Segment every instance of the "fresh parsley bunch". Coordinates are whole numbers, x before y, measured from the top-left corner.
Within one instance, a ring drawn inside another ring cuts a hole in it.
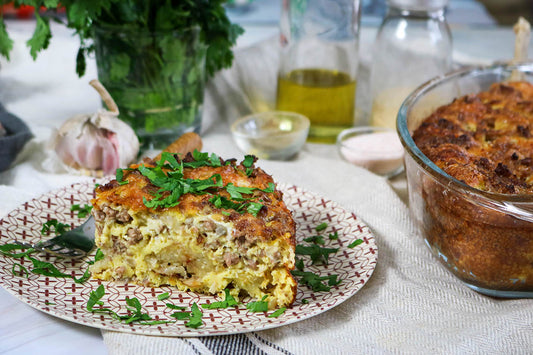
[[[144,29],[157,32],[181,30],[196,26],[200,28],[202,41],[207,45],[206,67],[207,77],[211,76],[217,71],[231,65],[233,58],[231,47],[236,43],[236,39],[244,31],[240,26],[230,23],[223,6],[226,0],[60,0],[15,0],[15,6],[30,5],[35,7],[36,26],[33,35],[26,43],[34,60],[39,52],[47,48],[52,36],[50,29],[50,20],[60,22],[73,29],[80,40],[80,48],[76,57],[77,64],[76,69],[79,76],[83,76],[85,72],[85,56],[95,50],[92,40],[94,35],[93,26],[107,26],[121,27],[129,29]],[[13,43],[8,34],[3,19],[0,19],[0,54],[8,59]],[[66,17],[58,15],[58,11],[61,7],[65,9]],[[13,1],[7,0],[0,0],[2,5]],[[46,11],[38,10],[46,7]]]

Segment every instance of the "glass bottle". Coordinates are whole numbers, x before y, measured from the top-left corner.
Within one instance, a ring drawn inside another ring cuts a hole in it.
[[[308,140],[314,142],[334,143],[338,132],[354,125],[356,80],[358,61],[358,50],[360,7],[360,0],[283,0],[280,28],[281,59],[278,76],[277,99],[276,105],[278,110],[298,112],[310,118],[311,124]]]
[[[371,121],[374,126],[395,128],[397,113],[404,99],[419,85],[435,76],[443,74],[451,69],[452,40],[449,28],[444,13],[448,0],[388,0],[388,11],[378,31],[373,51],[370,81],[372,104]]]

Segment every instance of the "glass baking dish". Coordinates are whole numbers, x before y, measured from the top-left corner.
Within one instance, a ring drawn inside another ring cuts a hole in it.
[[[445,267],[472,289],[491,296],[511,298],[522,297],[533,298],[533,195],[514,195],[485,192],[469,186],[447,174],[425,156],[415,144],[411,136],[425,118],[441,106],[448,104],[458,97],[487,90],[491,84],[507,80],[514,69],[524,73],[524,79],[533,83],[533,63],[512,64],[497,64],[490,67],[463,69],[432,79],[418,88],[405,100],[398,113],[397,127],[401,141],[405,148],[405,168],[407,176],[410,212],[429,248]]]

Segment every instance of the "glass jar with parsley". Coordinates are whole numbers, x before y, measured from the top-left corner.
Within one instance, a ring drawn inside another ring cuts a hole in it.
[[[204,81],[219,70],[230,66],[233,59],[232,47],[243,30],[240,26],[231,23],[226,14],[223,0],[181,1],[153,0],[93,0],[89,1],[64,0],[44,2],[48,11],[35,11],[35,30],[27,44],[33,58],[48,47],[52,36],[50,25],[51,20],[59,22],[74,30],[81,42],[76,58],[76,71],[81,78],[85,72],[87,55],[95,52],[100,82],[108,89],[119,107],[121,118],[133,126],[141,141],[143,150],[147,148],[162,148],[186,131],[200,131]],[[0,16],[0,56],[8,59],[14,43],[8,34],[3,18]],[[30,5],[39,8],[44,4],[41,0],[26,0],[13,6]],[[65,11],[66,16],[58,14]]]
[[[116,102],[120,110],[120,117],[134,128],[144,149],[161,148],[168,145],[183,133],[192,131],[199,132],[201,127],[201,119],[205,77],[205,67],[206,45],[200,40],[200,27],[193,27],[183,30],[151,32],[145,29],[106,25],[94,26],[94,43],[99,79]]]

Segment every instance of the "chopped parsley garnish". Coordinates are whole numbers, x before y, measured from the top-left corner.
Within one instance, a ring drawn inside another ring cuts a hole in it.
[[[33,266],[32,273],[41,275],[45,276],[63,278],[71,278],[77,283],[82,283],[86,281],[90,276],[88,269],[81,278],[77,279],[73,275],[63,273],[56,268],[52,263],[48,262],[44,262],[39,260],[32,257],[28,257],[32,262]]]
[[[175,312],[171,314],[171,317],[173,317],[177,319],[178,320],[189,320],[190,318],[190,312]]]
[[[130,169],[123,169],[119,168],[117,169],[116,170],[116,180],[119,184],[120,185],[124,185],[129,183],[129,181],[125,180],[123,180],[124,172],[126,170],[132,170]]]
[[[225,290],[224,288],[225,295],[225,299],[222,301],[215,302],[208,304],[201,304],[201,307],[205,309],[216,309],[232,307],[238,305],[238,303],[235,299],[230,293],[230,290],[226,288]]]
[[[328,263],[329,254],[336,253],[338,250],[338,248],[323,248],[317,245],[313,244],[308,246],[302,245],[296,245],[295,249],[295,253],[299,255],[309,255],[311,259],[313,265],[322,263],[327,265]]]
[[[301,302],[303,304],[308,304],[309,302],[309,300],[307,299],[302,299]]]
[[[95,255],[94,261],[88,261],[86,262],[90,265],[92,265],[96,262],[103,259],[104,257],[104,255],[100,248],[97,248]]]
[[[179,320],[187,320],[189,321],[184,325],[191,328],[197,328],[203,325],[203,321],[202,320],[203,314],[200,310],[196,302],[191,306],[191,312],[175,312],[170,316]],[[180,309],[185,309],[184,307]]]
[[[283,307],[278,309],[269,315],[267,316],[270,318],[274,318],[278,317],[283,314],[286,310],[286,307]]]
[[[162,301],[167,299],[171,296],[170,295],[168,292],[164,292],[166,293],[163,293],[157,296],[158,300]]]
[[[51,219],[49,220],[43,224],[43,226],[40,233],[44,235],[52,231],[52,227],[55,233],[59,235],[65,233],[69,228],[70,230],[70,225],[59,222],[58,221],[57,219]]]
[[[321,245],[324,245],[325,243],[323,236],[318,235],[314,235],[316,236],[313,236],[305,238],[304,239],[305,242],[308,242]]]
[[[186,308],[187,307],[179,306],[169,303],[166,303],[166,307],[170,309],[177,310],[185,310]]]
[[[203,325],[202,319],[203,315],[195,301],[192,306],[191,309],[190,320],[184,325],[191,328],[195,328],[195,329]]]
[[[244,161],[243,159],[242,165],[246,168],[245,173],[248,177],[249,176],[253,173],[253,165],[256,159],[254,156],[250,155],[246,155]]]
[[[337,275],[321,276],[315,274],[311,272],[301,271],[297,270],[293,270],[291,273],[295,276],[302,277],[298,280],[300,284],[309,286],[312,290],[316,292],[325,291],[330,291],[330,286],[338,285],[341,281],[336,279],[339,277]],[[322,282],[328,279],[328,283],[327,285]]]
[[[318,232],[324,231],[328,226],[329,225],[325,222],[322,223],[315,227],[315,230]]]
[[[144,325],[151,325],[171,323],[173,321],[153,320],[149,314],[142,312],[142,306],[140,302],[137,298],[126,298],[126,309],[128,310],[128,314],[124,315],[120,315],[109,308],[101,307],[105,304],[101,300],[105,293],[105,289],[103,285],[100,285],[97,289],[89,294],[89,299],[86,307],[89,312],[109,314],[113,318],[128,324],[135,322]],[[95,306],[100,306],[100,308],[95,308]]]
[[[91,276],[88,270],[79,278],[75,278],[73,275],[64,273],[58,270],[56,266],[49,262],[44,262],[30,256],[32,254],[37,252],[37,250],[30,248],[24,252],[17,253],[13,253],[10,251],[24,249],[24,246],[16,244],[6,244],[1,246],[0,247],[0,252],[4,255],[16,258],[25,258],[31,261],[33,267],[30,271],[34,274],[52,277],[65,278],[72,278],[77,283],[84,283]],[[24,272],[28,276],[28,270],[21,265],[22,264],[15,263],[12,269],[13,275],[18,276]],[[15,270],[15,265],[19,265],[19,271]]]
[[[82,207],[78,204],[75,204],[71,206],[71,211],[74,211],[72,212],[78,211],[78,218],[85,218],[91,211],[93,207],[92,205],[86,204]]]
[[[271,193],[275,191],[275,186],[272,182],[264,189],[236,186],[232,183],[224,184],[220,174],[215,174],[205,179],[196,179],[184,178],[184,168],[215,167],[222,167],[222,160],[218,155],[205,153],[195,150],[192,154],[193,161],[178,160],[174,154],[166,152],[162,153],[160,160],[156,162],[156,167],[141,165],[135,169],[145,177],[155,186],[160,188],[153,193],[151,199],[143,197],[143,204],[149,208],[160,208],[173,207],[179,204],[180,197],[186,193],[199,194],[214,194],[210,201],[216,208],[235,210],[240,213],[249,213],[256,216],[264,205],[257,201],[252,201],[255,197],[246,197],[242,195],[250,195],[257,191]],[[254,156],[246,156],[241,165],[247,169],[247,176],[251,174],[255,160]],[[124,180],[124,171],[134,169],[116,169],[116,179],[119,184],[128,183]],[[229,193],[229,198],[215,194],[219,190],[224,190]]]
[[[246,308],[251,312],[264,312],[268,311],[268,301],[266,301],[267,295],[264,295],[261,300],[253,302],[248,302],[250,303],[246,304]]]
[[[295,266],[297,270],[303,271],[304,267],[304,264],[303,259],[297,258],[295,262]]]
[[[0,245],[0,253],[13,258],[25,258],[31,261],[33,267],[30,271],[31,273],[50,277],[65,278],[70,278],[77,283],[85,283],[91,276],[89,269],[86,269],[84,273],[80,278],[76,278],[74,275],[61,272],[55,265],[49,262],[45,262],[32,257],[31,254],[38,252],[36,249],[26,247],[19,244],[6,244],[4,245]],[[54,219],[51,219],[43,224],[41,232],[43,234],[49,233],[53,227],[56,234],[64,233],[69,226],[65,224],[61,223]],[[94,261],[85,262],[89,265],[93,265],[96,261],[101,260],[104,256],[101,250],[97,248]],[[12,270],[13,275],[18,276],[24,271],[28,277],[28,270],[24,268],[24,270],[21,269],[22,265],[20,265],[18,272],[15,269],[16,262]],[[13,253],[12,251],[16,250],[27,249],[25,252]]]
[[[335,232],[328,235],[328,238],[331,240],[338,240],[338,233],[336,230]]]
[[[29,273],[27,269],[22,265],[18,263],[14,263],[12,269],[12,273],[13,275],[17,275],[17,274],[22,277],[28,278],[29,277]],[[18,267],[18,270],[15,269]]]
[[[359,245],[363,243],[363,240],[361,239],[356,239],[356,240],[349,244],[348,247],[349,248],[354,248],[354,247]]]
[[[38,251],[32,248],[28,248],[25,252],[16,253],[12,253],[11,251],[25,249],[25,247],[21,245],[17,244],[6,244],[4,245],[0,245],[0,253],[7,256],[15,258],[20,258],[25,257],[33,253],[37,252]]]
[[[296,259],[295,265],[296,270],[291,271],[293,276],[299,277],[298,283],[309,286],[314,292],[325,291],[330,291],[331,287],[340,283],[338,279],[338,275],[321,276],[308,271],[304,271],[304,263],[302,259]],[[295,253],[298,255],[308,255],[310,258],[313,265],[318,264],[323,264],[327,265],[329,260],[329,255],[335,253],[340,249],[336,248],[327,248],[319,246],[321,245],[325,245],[325,238],[321,235],[314,235],[303,239],[304,241],[312,244],[306,245],[298,244],[295,248]],[[316,232],[321,232],[328,228],[328,224],[324,222],[315,227]],[[336,231],[328,235],[329,240],[338,240],[338,232]],[[304,304],[308,303],[307,299],[302,301]],[[327,284],[322,282],[328,280]]]

